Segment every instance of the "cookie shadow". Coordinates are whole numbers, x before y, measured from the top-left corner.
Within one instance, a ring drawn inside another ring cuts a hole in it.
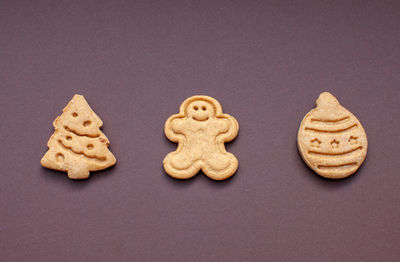
[[[113,175],[113,172],[115,172],[116,167],[115,165],[113,166],[103,170],[90,172],[90,174],[89,178],[80,180],[69,179],[67,173],[65,172],[50,169],[43,167],[41,167],[43,175],[44,178],[52,183],[57,183],[61,184],[66,185],[71,188],[79,190],[79,189],[87,187],[90,183],[94,183],[94,181],[97,181]]]
[[[164,138],[161,140],[163,140],[163,144],[168,147],[168,150],[166,154],[164,155],[166,155],[171,152],[176,151],[177,147],[178,147],[178,143],[177,143],[170,141],[164,134]]]
[[[238,135],[233,140],[229,142],[225,142],[224,144],[227,152],[230,152],[231,146],[234,150],[234,148],[240,139],[240,136],[238,132]]]
[[[199,179],[199,176],[198,176],[200,172],[194,176],[190,178],[186,179],[178,179],[171,176],[166,173],[162,165],[161,167],[161,172],[163,176],[165,181],[169,184],[177,188],[183,188],[187,187],[193,183],[195,181]]]

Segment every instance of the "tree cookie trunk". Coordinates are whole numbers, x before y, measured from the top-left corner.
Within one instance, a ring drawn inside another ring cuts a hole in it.
[[[68,177],[71,179],[85,179],[89,178],[90,173],[89,172],[89,167],[85,164],[77,162],[74,162],[68,169]]]

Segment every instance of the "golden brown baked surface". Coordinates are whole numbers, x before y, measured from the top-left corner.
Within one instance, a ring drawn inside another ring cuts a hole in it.
[[[237,135],[239,128],[238,122],[231,116],[227,114],[223,114],[222,109],[218,101],[211,97],[207,96],[192,96],[184,101],[180,108],[179,114],[172,115],[166,122],[164,128],[165,134],[169,140],[178,143],[178,147],[176,151],[169,154],[164,159],[163,164],[165,171],[171,176],[178,179],[187,179],[193,177],[201,170],[209,177],[215,180],[223,180],[228,178],[234,174],[238,167],[238,161],[233,154],[226,152],[224,143],[233,140]]]
[[[358,119],[348,110],[339,104],[338,100],[334,96],[328,92],[323,92],[319,97],[316,102],[317,107],[309,112],[302,121],[299,130],[297,140],[298,144],[298,148],[302,157],[308,166],[321,176],[328,178],[336,179],[348,177],[356,171],[362,164],[366,156],[368,146],[366,133]]]
[[[89,171],[95,171],[107,168],[115,164],[116,160],[113,154],[108,150],[109,142],[107,138],[100,130],[102,125],[102,121],[92,110],[83,96],[79,95],[75,95],[63,110],[62,114],[56,118],[53,124],[55,131],[47,143],[48,150],[41,160],[41,165],[51,169],[67,172],[70,179],[85,179],[89,177]]]

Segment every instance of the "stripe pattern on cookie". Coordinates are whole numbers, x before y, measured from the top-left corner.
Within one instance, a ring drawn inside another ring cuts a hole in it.
[[[361,165],[366,157],[368,144],[365,130],[357,118],[348,110],[339,104],[338,100],[334,96],[328,92],[324,92],[319,97],[316,102],[317,107],[309,112],[302,121],[298,133],[297,142],[300,153],[306,164],[313,170],[320,175],[327,178],[338,179],[347,177],[353,174]]]

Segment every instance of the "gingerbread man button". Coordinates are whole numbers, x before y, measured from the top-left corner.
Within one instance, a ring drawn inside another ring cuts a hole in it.
[[[238,168],[238,160],[234,155],[226,151],[224,143],[231,141],[236,137],[239,129],[239,125],[235,118],[227,114],[223,114],[221,106],[217,100],[208,96],[192,96],[186,100],[181,104],[179,114],[172,115],[166,122],[164,128],[165,134],[170,141],[178,143],[177,150],[168,154],[163,161],[164,168],[167,174],[177,179],[187,179],[193,177],[201,170],[206,175],[212,179],[217,180],[223,180],[232,176]]]

